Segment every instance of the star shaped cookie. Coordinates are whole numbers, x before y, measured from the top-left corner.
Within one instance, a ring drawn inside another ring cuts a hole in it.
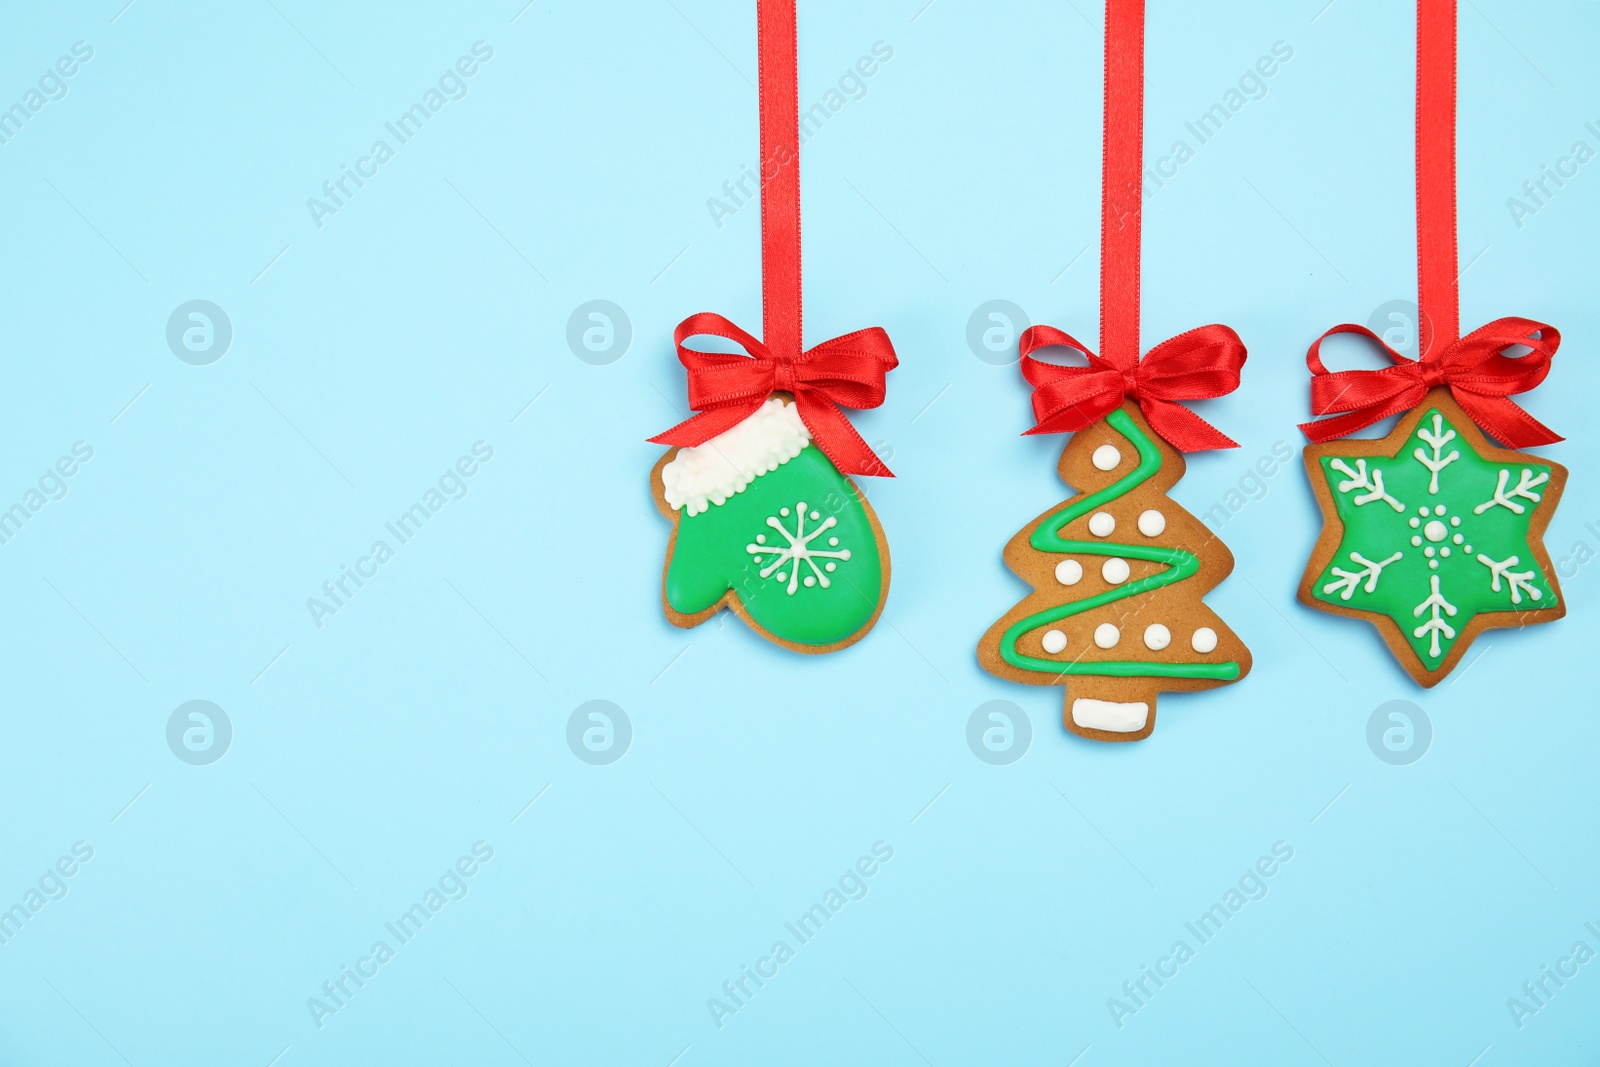
[[[1566,482],[1566,468],[1530,454],[1493,447],[1445,389],[1435,389],[1383,439],[1334,441],[1305,448],[1305,465],[1326,521],[1298,592],[1308,607],[1373,621],[1402,665],[1420,685],[1432,686],[1450,673],[1482,630],[1552,621],[1566,614],[1555,573],[1541,540]]]

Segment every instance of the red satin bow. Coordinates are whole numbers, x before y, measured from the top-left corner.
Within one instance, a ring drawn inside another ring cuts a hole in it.
[[[1231,327],[1215,324],[1192,329],[1157,345],[1128,368],[1097,355],[1065,332],[1048,326],[1034,326],[1023,333],[1020,343],[1022,373],[1034,389],[1032,399],[1037,425],[1026,434],[1077,432],[1102,418],[1128,398],[1134,398],[1152,429],[1183,452],[1238,447],[1236,443],[1177,401],[1208,399],[1224,395],[1238,388],[1241,369],[1247,358],[1245,346]],[[1087,356],[1088,366],[1065,366],[1041,362],[1030,355],[1040,348],[1059,345],[1075,349]]]
[[[1549,325],[1516,316],[1495,320],[1448,345],[1440,354],[1413,361],[1392,349],[1367,327],[1347,323],[1330,329],[1308,349],[1307,364],[1312,372],[1311,409],[1316,416],[1336,414],[1333,418],[1301,424],[1300,428],[1312,441],[1321,442],[1348,435],[1388,416],[1415,408],[1431,387],[1446,386],[1458,404],[1483,430],[1514,449],[1563,441],[1508,397],[1532,389],[1544,380],[1561,339],[1558,331]],[[1375,342],[1395,365],[1375,370],[1328,371],[1319,356],[1320,345],[1330,334],[1355,333]],[[1521,358],[1505,355],[1506,348],[1525,346],[1532,350]]]
[[[843,474],[894,477],[841,412],[840,406],[861,409],[879,407],[885,396],[885,375],[899,364],[886,331],[876,326],[824,341],[793,359],[776,355],[758,340],[717,313],[699,313],[686,318],[674,332],[679,359],[687,369],[689,405],[699,413],[650,440],[655,443],[688,447],[699,445],[750,416],[775,390],[792,393],[799,415],[812,434],[813,441]],[[684,341],[696,335],[720,336],[734,341],[753,359],[740,354],[703,352],[685,347]]]

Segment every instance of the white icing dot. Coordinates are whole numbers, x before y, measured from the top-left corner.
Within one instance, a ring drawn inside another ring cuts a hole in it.
[[[1115,646],[1120,638],[1120,632],[1115,625],[1108,623],[1103,623],[1096,627],[1093,637],[1095,644],[1102,649],[1109,649]]]
[[[1436,571],[1439,567],[1439,561],[1436,559],[1430,559],[1428,562],[1429,568]]]
[[[1413,547],[1422,545],[1422,537],[1414,535],[1410,540]]]
[[[1120,558],[1114,557],[1106,560],[1102,566],[1102,577],[1110,584],[1119,585],[1128,580],[1130,576],[1130,567],[1127,561]]]
[[[1055,570],[1056,581],[1064,585],[1074,585],[1081,580],[1084,570],[1078,561],[1071,559],[1065,559],[1057,564]]]
[[[1148,537],[1155,537],[1163,533],[1166,527],[1166,521],[1161,512],[1152,509],[1142,512],[1136,522],[1141,533]]]
[[[1216,650],[1218,639],[1216,632],[1208,627],[1201,627],[1194,631],[1191,640],[1191,645],[1194,651],[1204,654]]]
[[[824,569],[829,572],[834,572],[837,568],[837,564],[831,560],[824,564]]]
[[[1441,504],[1434,507],[1434,514],[1440,516],[1444,515],[1446,512],[1446,506]]]
[[[1047,654],[1057,654],[1063,651],[1067,644],[1067,637],[1061,630],[1051,629],[1044,634],[1042,640],[1042,647]]]
[[[1432,520],[1423,529],[1423,534],[1429,541],[1436,542],[1443,541],[1448,534],[1448,529],[1442,521]]]
[[[1104,471],[1109,471],[1118,466],[1122,459],[1120,451],[1114,445],[1106,444],[1098,447],[1092,454],[1093,465],[1098,469]]]
[[[1469,544],[1464,546],[1464,551],[1469,554],[1473,553],[1473,547]]]
[[[1428,506],[1423,506],[1419,508],[1419,515],[1424,516],[1428,516],[1430,512]]]
[[[1107,537],[1115,530],[1115,518],[1107,512],[1101,511],[1094,514],[1089,521],[1089,531],[1097,537]]]
[[[1159,623],[1148,626],[1144,633],[1144,643],[1150,650],[1159,651],[1166,648],[1170,644],[1171,636],[1169,628]]]
[[[1435,551],[1434,546],[1430,545],[1424,548],[1424,553],[1426,557],[1431,558],[1435,556]]]
[[[755,539],[757,544],[766,544],[766,536],[763,534],[758,534]]]
[[[1451,553],[1451,548],[1448,546],[1442,546],[1439,550],[1440,557],[1449,557]]]
[[[783,582],[787,581],[788,576],[785,571],[780,570],[776,573],[775,577],[779,582]]]
[[[806,587],[814,587],[816,583],[816,577],[808,575],[803,580],[802,584]]]
[[[790,514],[790,509],[787,507],[782,507],[779,512],[780,516],[784,517],[788,517]]]
[[[1462,534],[1456,533],[1452,539],[1453,543],[1457,545],[1462,545],[1465,539]]]
[[[839,537],[831,537],[827,540],[830,547],[836,547],[839,543]]]
[[[1450,517],[1450,523],[1452,527],[1459,527],[1462,521],[1460,516],[1454,515]]]
[[[1420,528],[1421,523],[1421,519],[1417,517],[1412,517],[1409,521],[1409,525],[1414,529]]]

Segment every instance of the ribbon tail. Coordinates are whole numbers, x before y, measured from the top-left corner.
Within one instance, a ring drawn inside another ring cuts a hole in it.
[[[1179,450],[1185,453],[1216,449],[1237,448],[1238,444],[1190,409],[1174,402],[1141,397],[1139,401],[1141,411],[1153,430]]]
[[[1380,402],[1363,403],[1354,409],[1332,417],[1299,424],[1301,430],[1312,442],[1321,443],[1354,433],[1390,416],[1410,410],[1426,395],[1426,387],[1416,384],[1397,393]]]
[[[838,407],[826,400],[814,397],[806,393],[797,393],[794,398],[802,420],[812,432],[813,442],[829,459],[840,473],[850,476],[894,477],[892,472],[871,449]]]
[[[692,416],[669,429],[648,439],[651,443],[684,447],[698,446],[731,428],[755,412],[761,406],[762,400],[757,400],[752,403],[711,409]]]
[[[1491,436],[1514,449],[1557,443],[1565,439],[1545,426],[1508,397],[1484,396],[1455,386],[1451,391],[1454,398],[1473,420]]]
[[[1097,385],[1069,379],[1048,383],[1037,388],[1033,395],[1036,425],[1024,432],[1024,436],[1080,431],[1104,417],[1121,404],[1124,394],[1120,380],[1106,375],[1106,380]],[[1100,377],[1095,374],[1083,377]]]
[[[1360,411],[1325,419],[1309,421],[1297,425],[1303,434],[1314,443],[1322,443],[1349,435],[1367,427],[1386,416],[1382,413],[1375,414],[1369,411]]]

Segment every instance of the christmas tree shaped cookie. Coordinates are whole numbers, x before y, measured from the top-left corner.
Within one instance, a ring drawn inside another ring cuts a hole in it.
[[[1073,733],[1099,741],[1136,741],[1152,734],[1159,692],[1211,689],[1238,681],[1250,670],[1251,656],[1241,641],[1201,599],[1232,571],[1233,556],[1208,529],[1167,495],[1186,470],[1183,453],[1238,446],[1184,404],[1223,396],[1237,389],[1248,352],[1236,332],[1220,323],[1193,328],[1140,353],[1142,205],[1125,199],[1143,174],[1144,0],[1108,0],[1105,10],[1105,78],[1101,199],[1100,352],[1051,326],[1030,326],[1019,340],[1020,368],[1031,387],[1036,426],[1027,433],[1072,433],[1058,465],[1061,477],[1082,492],[1024,527],[1005,547],[1004,561],[1033,591],[988,630],[977,649],[981,666],[1001,678],[1025,684],[1065,687],[1065,726]],[[1046,363],[1031,354],[1043,348],[1066,348],[1082,362]]]
[[[1420,685],[1433,686],[1456,666],[1476,636],[1486,629],[1526,625],[1560,618],[1566,611],[1542,537],[1565,485],[1565,467],[1524,453],[1493,447],[1444,389],[1435,389],[1382,440],[1339,440],[1305,449],[1307,470],[1325,517],[1325,527],[1306,570],[1299,596],[1309,607],[1372,621],[1404,667]]]
[[[882,609],[888,587],[888,549],[876,516],[860,492],[812,442],[812,435],[792,402],[772,396],[745,420],[698,446],[672,449],[656,466],[651,479],[659,509],[675,524],[663,582],[663,604],[669,620],[681,627],[695,627],[725,605],[768,638],[798,651],[825,652],[848,646],[868,631]]]
[[[1151,430],[1136,404],[1129,401],[1075,435],[1063,451],[1059,467],[1062,479],[1084,491],[1025,526],[1005,547],[1005,563],[1034,588],[1028,596],[990,628],[979,646],[979,662],[990,672],[1018,683],[1065,686],[1065,723],[1072,732],[1098,741],[1142,740],[1154,730],[1157,693],[1211,688],[1240,680],[1252,666],[1248,648],[1201,599],[1233,570],[1233,555],[1199,520],[1177,505],[1166,493],[1185,473],[1183,455]]]

